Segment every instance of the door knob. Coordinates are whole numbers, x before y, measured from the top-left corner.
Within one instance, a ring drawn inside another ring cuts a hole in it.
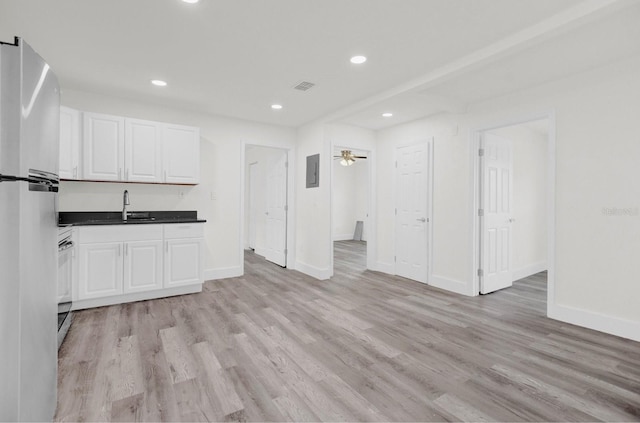
[[[417,221],[426,222],[426,220],[423,216],[423,218],[420,218],[416,219]]]

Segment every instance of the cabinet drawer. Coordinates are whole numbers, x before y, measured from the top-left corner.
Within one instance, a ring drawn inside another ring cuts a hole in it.
[[[79,235],[78,239],[80,244],[92,243],[115,242],[141,241],[150,240],[162,240],[162,225],[156,224],[124,224],[120,225],[89,226],[79,227]]]
[[[164,224],[164,235],[165,239],[195,238],[200,238],[204,236],[203,227],[203,223],[193,223],[189,224]]]

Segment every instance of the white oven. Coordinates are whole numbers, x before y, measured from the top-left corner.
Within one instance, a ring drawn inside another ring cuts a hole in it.
[[[72,319],[71,306],[72,296],[73,256],[75,251],[73,237],[73,231],[70,225],[66,227],[59,227],[58,234],[58,284],[57,288],[58,304],[58,347],[59,349],[71,324]]]
[[[71,301],[72,262],[73,250],[74,244],[72,234],[72,227],[59,227],[58,246],[58,303],[65,303]]]

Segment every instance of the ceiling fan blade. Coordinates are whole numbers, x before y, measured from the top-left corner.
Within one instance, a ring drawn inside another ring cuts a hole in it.
[[[362,159],[366,159],[369,157],[365,156],[351,156],[353,158]]]

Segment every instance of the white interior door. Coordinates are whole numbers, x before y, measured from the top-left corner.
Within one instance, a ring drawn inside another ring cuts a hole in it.
[[[396,216],[396,274],[407,278],[426,283],[428,274],[428,233],[430,221],[428,213],[428,203],[430,150],[428,143],[398,148],[396,154],[397,159]]]
[[[511,252],[513,194],[512,189],[513,169],[511,147],[511,141],[489,133],[483,133],[480,147],[484,149],[481,184],[481,208],[484,215],[480,217],[481,237],[481,254],[482,270],[480,278],[480,293],[486,294],[512,285]]]
[[[270,261],[281,266],[286,266],[286,234],[287,212],[287,153],[284,151],[278,155],[267,163],[267,181],[266,216],[266,243],[265,258]]]

